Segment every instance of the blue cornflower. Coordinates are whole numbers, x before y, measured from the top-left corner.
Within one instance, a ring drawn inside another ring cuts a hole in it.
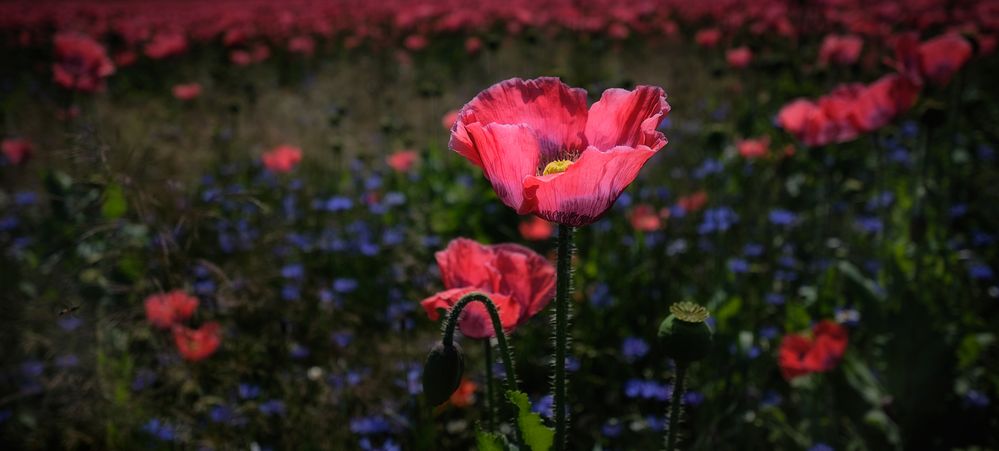
[[[738,216],[730,207],[718,207],[711,209],[705,210],[702,222],[698,228],[698,233],[702,234],[707,234],[715,232],[723,232],[727,230],[739,220]]]
[[[694,170],[692,175],[696,179],[703,179],[709,175],[722,172],[724,168],[723,164],[719,161],[714,159],[705,159],[698,168]]]
[[[157,373],[151,370],[142,367],[136,374],[131,384],[131,389],[134,391],[139,391],[144,390],[155,383],[158,377]]]
[[[623,429],[623,424],[614,419],[608,421],[602,426],[601,431],[603,436],[611,438],[616,438],[622,433]]]
[[[261,413],[267,416],[280,416],[284,414],[286,409],[285,404],[282,400],[276,399],[271,399],[260,404],[258,407]]]
[[[783,305],[785,302],[785,297],[781,294],[772,292],[765,295],[765,299],[768,304],[775,305]]]
[[[765,249],[763,245],[755,243],[747,243],[743,249],[743,255],[750,258],[754,257],[758,257],[762,255]]]
[[[336,278],[333,283],[333,288],[335,292],[342,293],[349,293],[354,291],[359,287],[359,283],[356,279],[350,278]]]
[[[690,406],[697,406],[703,403],[706,397],[700,392],[692,390],[689,390],[684,394],[682,399],[684,404]]]
[[[749,271],[749,264],[746,260],[739,258],[733,258],[728,261],[728,267],[731,272],[737,274],[741,274],[745,273]]]
[[[604,308],[610,306],[613,301],[609,287],[606,283],[598,282],[594,287],[590,295],[590,301],[593,306],[599,308]]]
[[[988,265],[981,263],[973,263],[968,267],[969,274],[973,279],[980,280],[991,280],[994,276],[992,269]]]
[[[390,425],[384,417],[380,416],[368,416],[352,419],[350,422],[349,427],[351,432],[360,435],[371,435],[388,432],[390,429]]]
[[[964,402],[968,405],[979,408],[984,408],[990,406],[990,400],[986,394],[982,392],[977,390],[972,389],[967,391],[964,397]]]
[[[152,435],[162,441],[173,441],[176,437],[176,432],[173,426],[156,418],[154,418],[149,420],[143,428],[144,431]]]
[[[831,446],[824,443],[815,443],[813,446],[808,449],[808,451],[833,451],[835,450]]]
[[[768,217],[769,220],[772,224],[780,226],[786,226],[793,225],[797,219],[797,215],[789,210],[781,209],[774,209],[769,212]]]
[[[863,232],[872,234],[881,232],[883,229],[882,221],[876,217],[866,217],[862,216],[857,218],[854,223],[857,229]]]
[[[650,348],[648,343],[641,338],[635,337],[626,337],[622,343],[621,352],[625,359],[629,361],[634,361],[646,355]]]
[[[304,266],[300,263],[294,263],[292,264],[288,264],[281,268],[281,274],[283,278],[289,279],[300,280],[304,278],[305,272]]]
[[[531,411],[536,413],[546,418],[552,418],[554,403],[552,395],[544,395],[532,404]]]
[[[257,385],[246,383],[240,383],[237,390],[239,398],[246,400],[254,399],[258,397],[262,389]]]

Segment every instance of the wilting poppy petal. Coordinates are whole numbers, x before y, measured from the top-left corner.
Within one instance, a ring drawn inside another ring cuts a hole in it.
[[[546,307],[553,298],[555,293],[555,269],[548,260],[530,249],[516,244],[500,244],[493,247],[496,253],[495,265],[499,273],[503,275],[499,292],[510,293],[512,298],[521,305],[522,311],[518,324],[522,324]]]

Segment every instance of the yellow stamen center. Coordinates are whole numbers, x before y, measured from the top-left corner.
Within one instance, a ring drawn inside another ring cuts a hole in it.
[[[556,160],[551,162],[546,165],[543,171],[543,175],[547,175],[561,173],[566,171],[573,163],[571,160]]]

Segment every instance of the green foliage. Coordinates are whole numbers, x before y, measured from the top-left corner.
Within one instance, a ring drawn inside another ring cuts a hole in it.
[[[547,451],[552,447],[554,439],[554,430],[544,425],[540,416],[530,410],[530,402],[527,395],[518,391],[508,391],[506,394],[508,400],[517,407],[518,411],[517,418],[517,425],[526,444],[532,451]]]

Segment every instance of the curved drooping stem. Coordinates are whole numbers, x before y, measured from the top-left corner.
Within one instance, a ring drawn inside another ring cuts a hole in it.
[[[689,365],[685,362],[676,362],[676,368],[674,386],[671,397],[671,402],[669,414],[669,422],[666,441],[666,451],[674,451],[676,446],[678,424],[681,413],[681,401],[684,394],[685,386],[684,386],[687,367]]]
[[[563,451],[567,445],[567,434],[568,424],[566,402],[567,392],[566,369],[566,363],[568,343],[569,313],[569,292],[571,287],[572,227],[565,225],[559,225],[558,238],[555,310],[554,345],[555,345],[553,389],[553,404],[556,427],[554,443],[556,451]]]
[[[489,314],[506,373],[504,379],[504,391],[517,391],[517,385],[513,360],[496,306],[486,294],[481,292],[470,292],[462,297],[450,310],[445,325],[442,341],[445,346],[452,345],[454,332],[461,314],[465,307],[472,302],[479,302],[483,304]]]

